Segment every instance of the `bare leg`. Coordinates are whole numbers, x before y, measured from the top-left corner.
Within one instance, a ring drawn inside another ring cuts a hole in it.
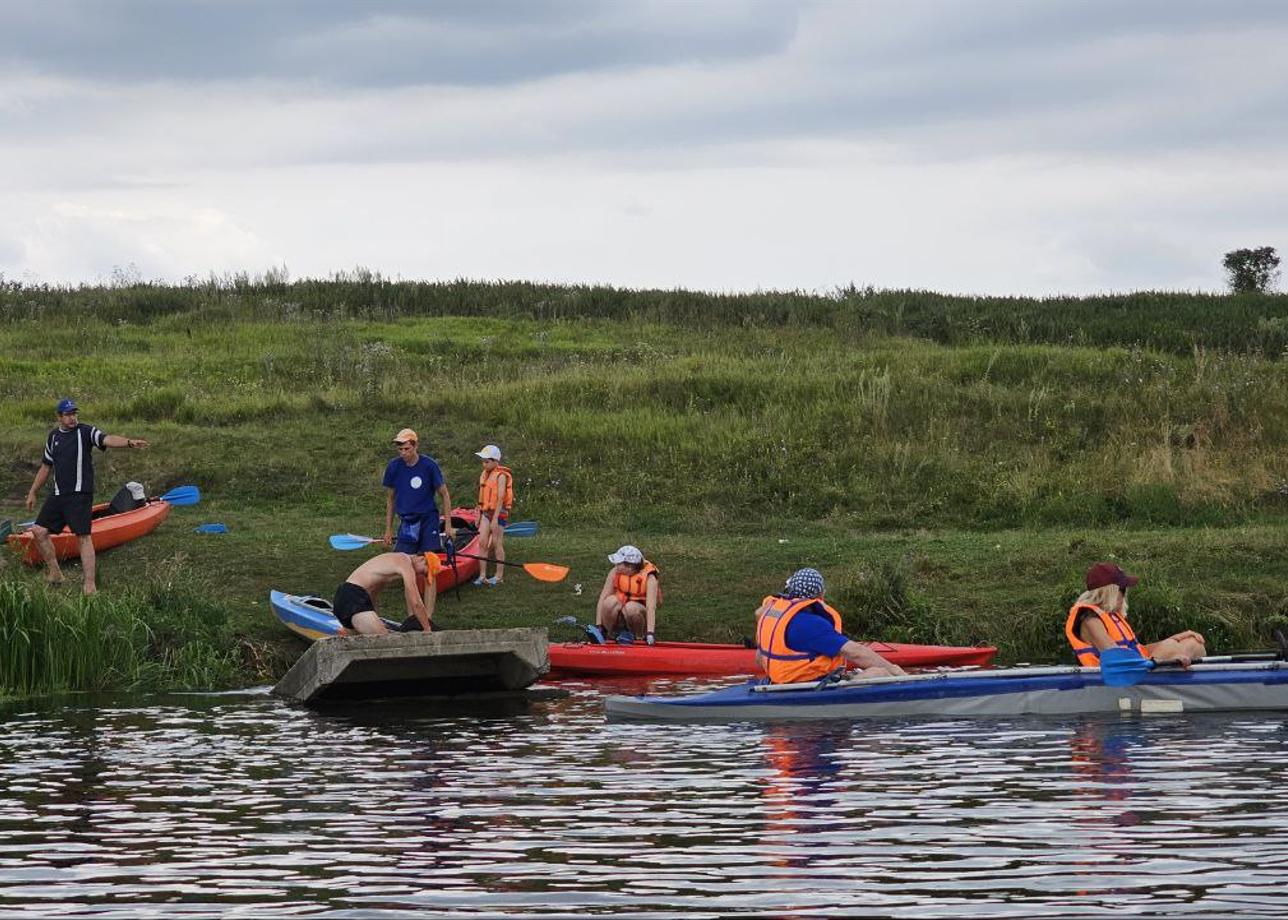
[[[64,580],[48,530],[38,525],[33,525],[31,531],[39,552],[46,566],[46,581],[51,584],[60,584]]]
[[[480,555],[486,557],[491,555],[489,550],[492,537],[492,521],[485,515],[480,515],[478,521],[478,527]],[[487,559],[479,559],[479,573],[475,583],[480,583],[487,578]],[[497,566],[498,575],[501,567]]]
[[[499,523],[492,528],[492,547],[488,555],[497,560],[494,576],[496,585],[502,583],[504,579],[504,567],[501,563],[505,562],[505,553],[503,543],[504,528]]]
[[[383,635],[389,632],[375,611],[364,611],[354,615],[352,619],[352,632],[365,635]]]
[[[622,606],[621,602],[616,595],[610,595],[599,602],[596,613],[596,623],[601,629],[610,630],[614,627],[620,615]]]
[[[631,632],[639,636],[644,636],[646,623],[646,607],[642,604],[634,601],[630,601],[623,605],[622,611],[626,628]]]
[[[436,602],[437,593],[436,586],[436,579],[431,578],[428,581],[425,588],[422,593],[422,599],[425,605],[429,621],[432,628]]]
[[[96,594],[96,553],[90,535],[78,536],[79,549],[84,579],[83,586],[83,594],[88,595]]]
[[[1193,659],[1207,655],[1204,643],[1195,639],[1189,638],[1179,641],[1169,638],[1149,645],[1146,649],[1148,656],[1160,661],[1182,658]]]

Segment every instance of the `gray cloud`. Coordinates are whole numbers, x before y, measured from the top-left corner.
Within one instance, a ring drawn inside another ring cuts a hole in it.
[[[187,0],[125,0],[108,4],[84,0],[46,4],[11,3],[0,7],[0,57],[11,66],[44,75],[120,82],[273,80],[355,88],[416,85],[497,85],[571,73],[748,58],[780,51],[792,38],[798,13],[795,5],[762,0],[707,0],[701,4],[664,0],[631,4],[573,0],[421,3],[410,0]]]

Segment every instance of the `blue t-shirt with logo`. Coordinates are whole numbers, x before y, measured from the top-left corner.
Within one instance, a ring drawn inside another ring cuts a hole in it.
[[[443,475],[437,462],[421,454],[415,464],[409,466],[400,458],[395,458],[388,463],[383,480],[383,486],[394,489],[394,507],[397,514],[402,517],[438,514],[435,497],[437,490],[444,485]]]

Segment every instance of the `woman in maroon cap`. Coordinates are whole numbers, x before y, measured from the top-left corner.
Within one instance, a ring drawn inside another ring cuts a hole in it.
[[[1148,645],[1139,642],[1127,620],[1127,590],[1139,582],[1139,577],[1129,575],[1113,562],[1098,562],[1089,569],[1085,579],[1086,589],[1071,607],[1065,629],[1066,635],[1081,665],[1098,668],[1101,650],[1117,647],[1127,649],[1147,658],[1158,660],[1175,660],[1187,667],[1193,659],[1206,655],[1205,639],[1199,633],[1188,630]]]

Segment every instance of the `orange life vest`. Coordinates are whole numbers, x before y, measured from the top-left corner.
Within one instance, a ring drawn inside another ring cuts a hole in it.
[[[633,601],[643,604],[647,597],[647,583],[650,576],[656,577],[660,576],[660,570],[648,560],[644,560],[642,567],[638,573],[628,575],[616,572],[614,579],[614,593],[622,603]],[[662,593],[659,577],[656,603],[660,606],[662,599]]]
[[[508,467],[497,465],[490,473],[486,470],[482,471],[479,479],[478,508],[480,512],[490,515],[494,514],[498,508],[498,492],[497,483],[501,474],[506,475],[506,488],[503,502],[499,504],[501,514],[508,514],[512,507],[514,499],[513,490],[513,474]]]
[[[1115,646],[1133,651],[1145,656],[1133,631],[1124,618],[1117,614],[1086,603],[1076,604],[1071,608],[1065,626],[1066,637],[1071,645],[1080,665],[1088,667],[1098,667],[1101,651],[1094,646],[1081,640],[1075,630],[1079,612],[1085,610],[1094,614],[1098,617]]]
[[[762,601],[763,610],[757,623],[757,646],[771,683],[792,683],[819,679],[847,662],[843,656],[826,656],[796,651],[786,644],[787,629],[791,621],[801,610],[818,603],[831,618],[833,627],[838,632],[842,632],[842,617],[837,611],[818,598],[799,599],[770,595]]]

